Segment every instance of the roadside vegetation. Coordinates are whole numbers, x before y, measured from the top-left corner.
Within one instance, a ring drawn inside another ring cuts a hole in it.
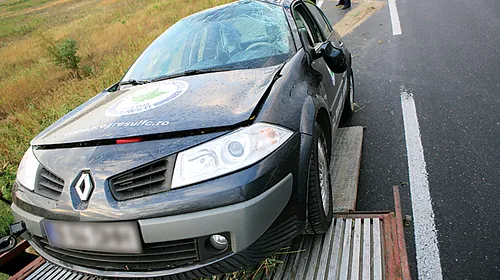
[[[10,189],[14,181],[17,167],[32,138],[50,124],[118,80],[141,52],[158,36],[171,25],[183,17],[204,9],[230,2],[231,0],[87,0],[0,0],[0,187],[6,198],[10,199]],[[8,234],[8,225],[12,220],[10,209],[4,204],[0,204],[0,236]]]

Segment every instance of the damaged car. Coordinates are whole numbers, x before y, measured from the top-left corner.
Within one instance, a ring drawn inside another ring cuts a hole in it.
[[[351,114],[354,109],[354,82],[350,53],[322,11],[311,2],[298,0],[269,1],[243,0],[190,15],[171,26],[144,51],[128,70],[120,81],[83,104],[47,128],[33,139],[20,164],[13,190],[12,214],[26,229],[24,236],[41,256],[60,266],[84,273],[109,277],[151,277],[176,275],[177,279],[188,279],[233,271],[252,266],[278,250],[299,234],[321,234],[327,231],[332,221],[331,157],[332,145],[341,116]]]

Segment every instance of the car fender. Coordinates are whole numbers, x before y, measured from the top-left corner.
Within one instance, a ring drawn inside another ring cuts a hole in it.
[[[301,134],[300,147],[299,166],[309,166],[310,156],[313,145],[312,136],[318,115],[322,112],[330,121],[331,119],[326,102],[321,96],[318,90],[322,77],[319,73],[312,69],[306,54],[302,48],[298,53],[287,62],[279,73],[279,77],[269,90],[269,92],[262,104],[262,106],[256,115],[255,122],[266,122],[276,124],[290,129]],[[296,209],[300,226],[300,231],[304,228],[307,215],[307,188],[308,172],[299,171],[294,178],[294,190],[292,196],[294,200],[293,204]],[[331,140],[331,132],[327,140]],[[329,128],[331,131],[331,123]]]
[[[305,52],[302,48],[285,64],[278,75],[278,77],[268,92],[255,114],[254,122],[266,122],[276,124],[291,129],[291,130],[312,135],[315,119],[322,107],[328,112],[326,101],[322,98],[318,89],[322,80],[321,74],[312,68]]]
[[[314,126],[319,115],[320,111],[322,111],[327,114],[329,121],[331,118],[329,111],[328,111],[326,102],[322,99],[316,96],[308,96],[304,101],[301,113],[300,132],[305,134],[312,135],[314,130]],[[331,123],[329,129],[331,132]]]

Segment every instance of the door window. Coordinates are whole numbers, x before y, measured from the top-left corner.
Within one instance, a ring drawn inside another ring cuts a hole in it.
[[[294,11],[294,16],[298,29],[304,28],[308,31],[311,41],[315,44],[323,42],[325,40],[322,33],[321,33],[320,29],[316,23],[311,17],[307,10],[304,6],[299,4],[300,5],[295,6]]]
[[[330,37],[332,31],[332,27],[330,23],[324,14],[317,6],[310,3],[306,3],[307,6],[309,10],[319,26],[320,30],[322,31],[326,38]]]

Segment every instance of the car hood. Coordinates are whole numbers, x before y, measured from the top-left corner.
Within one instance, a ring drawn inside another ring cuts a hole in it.
[[[114,92],[105,91],[85,103],[46,129],[32,141],[32,145],[51,145],[77,143],[100,140],[106,140],[175,132],[199,130],[214,128],[232,126],[249,119],[252,113],[272,83],[275,76],[281,67],[279,65],[265,68],[238,70],[212,73],[181,77],[153,83],[131,87]]]

